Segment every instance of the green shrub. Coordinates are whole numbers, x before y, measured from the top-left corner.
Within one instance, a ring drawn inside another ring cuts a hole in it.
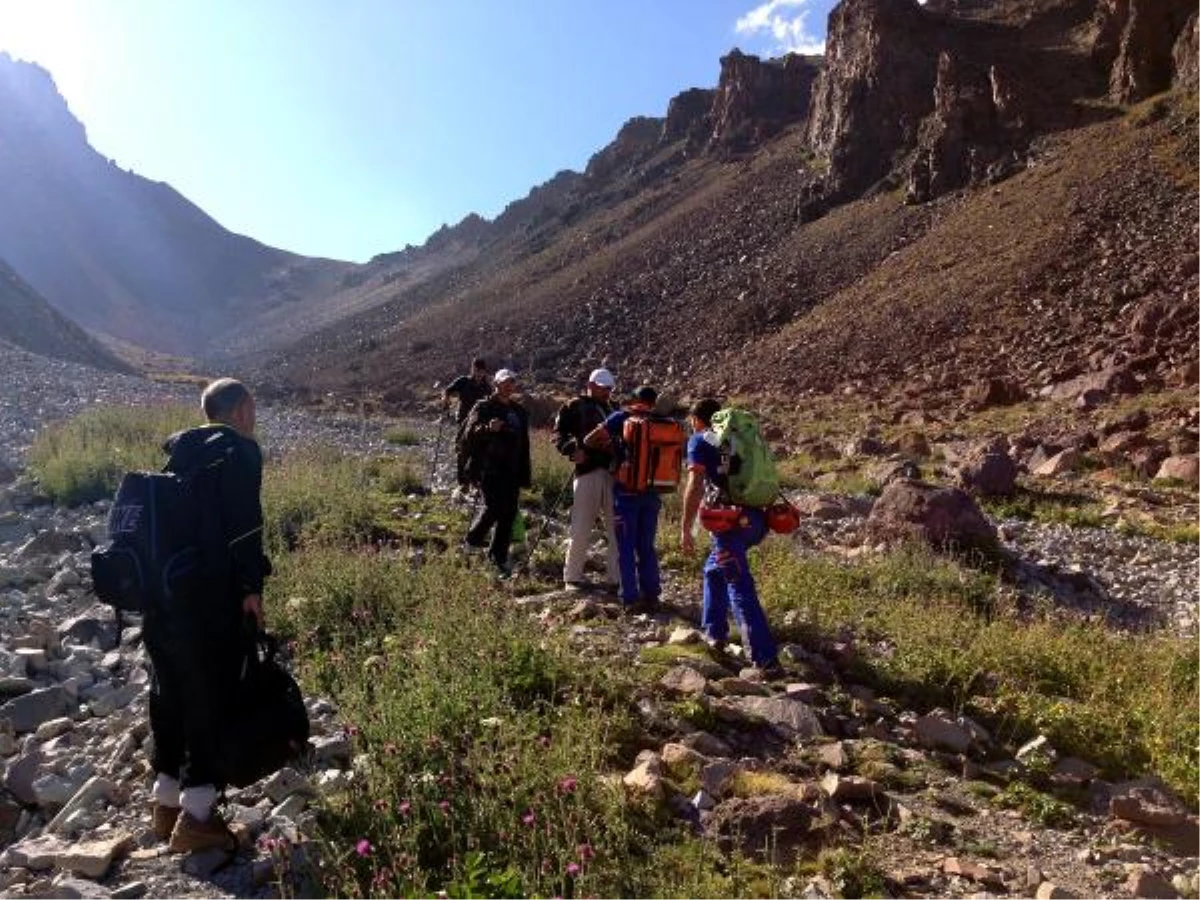
[[[420,444],[422,439],[420,434],[412,428],[396,426],[385,431],[383,437],[387,443],[398,446],[416,446]]]
[[[122,475],[129,470],[159,470],[167,460],[162,448],[163,440],[173,432],[200,424],[202,420],[196,410],[177,405],[95,408],[68,420],[48,426],[38,434],[29,452],[29,466],[44,492],[56,503],[74,505],[104,499],[114,493]]]
[[[574,469],[573,464],[554,447],[551,433],[547,431],[536,431],[531,434],[532,484],[528,498],[539,510],[550,511],[556,503],[559,511],[570,506],[572,498],[571,483]]]

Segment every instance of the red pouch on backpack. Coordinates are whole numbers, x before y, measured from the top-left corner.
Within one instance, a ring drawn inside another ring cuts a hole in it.
[[[746,525],[747,521],[739,507],[733,506],[712,506],[702,505],[699,510],[699,520],[702,526],[711,533],[718,534],[727,532],[737,527]]]

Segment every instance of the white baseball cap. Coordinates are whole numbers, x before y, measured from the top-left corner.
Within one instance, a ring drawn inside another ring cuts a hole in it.
[[[498,383],[517,380],[517,376],[515,372],[506,368],[501,368],[493,376],[493,382]]]
[[[600,387],[611,389],[615,387],[615,380],[613,375],[606,368],[599,368],[591,372],[588,379],[589,383],[594,384]]]

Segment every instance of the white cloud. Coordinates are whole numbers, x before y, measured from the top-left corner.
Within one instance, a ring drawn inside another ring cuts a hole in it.
[[[807,9],[812,0],[768,0],[737,19],[735,26],[735,32],[753,39],[768,38],[773,42],[766,52],[773,56],[789,52],[805,54],[824,54],[824,39],[815,35],[806,27]]]

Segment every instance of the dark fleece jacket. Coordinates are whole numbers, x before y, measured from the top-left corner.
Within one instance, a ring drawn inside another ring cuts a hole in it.
[[[207,509],[216,509],[215,522],[204,529],[212,535],[204,554],[217,585],[238,601],[247,594],[260,594],[271,567],[263,551],[263,517],[261,504],[262,454],[258,444],[227,425],[211,424],[180,432],[168,438],[163,447],[170,454],[166,469],[181,475],[198,475],[200,490],[215,495],[216,504],[206,504]]]

